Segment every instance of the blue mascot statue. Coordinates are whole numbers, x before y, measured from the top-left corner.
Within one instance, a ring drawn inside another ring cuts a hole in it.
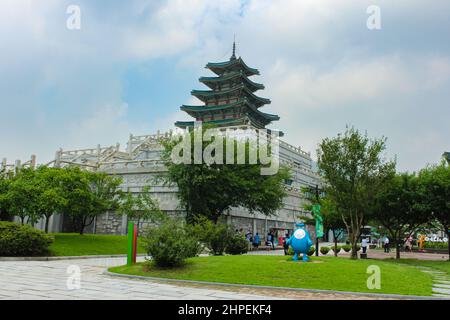
[[[303,261],[305,262],[310,261],[307,254],[313,244],[310,238],[310,236],[303,223],[298,223],[295,230],[293,234],[287,241],[287,245],[290,245],[293,249],[295,253],[293,259],[294,261],[298,261],[298,256],[301,252],[303,255]]]

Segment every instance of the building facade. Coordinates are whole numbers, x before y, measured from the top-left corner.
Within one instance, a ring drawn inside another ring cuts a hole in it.
[[[150,186],[151,195],[158,200],[161,209],[169,215],[182,219],[185,215],[184,210],[179,204],[176,187],[163,184],[158,177],[167,171],[160,156],[163,148],[160,143],[161,139],[170,139],[174,131],[162,133],[158,131],[156,134],[140,136],[130,135],[126,147],[122,149],[119,144],[106,147],[99,146],[87,149],[71,150],[58,150],[53,161],[47,165],[57,167],[78,166],[88,170],[100,171],[119,176],[124,180],[121,186],[123,191],[139,194],[145,186]],[[264,129],[273,121],[279,120],[279,116],[261,112],[260,108],[272,101],[259,97],[254,92],[264,89],[263,85],[250,80],[249,77],[259,75],[259,71],[247,66],[241,57],[237,58],[233,47],[233,54],[227,62],[208,63],[206,67],[216,75],[212,77],[201,77],[199,81],[211,90],[193,90],[192,94],[205,104],[197,107],[184,105],[180,108],[198,122],[215,125],[222,129],[231,130]],[[321,185],[310,153],[280,140],[279,145],[279,163],[290,167],[292,174],[291,179],[285,183],[287,194],[282,207],[275,216],[267,217],[259,213],[251,214],[244,208],[233,208],[226,213],[224,219],[238,229],[266,235],[269,230],[273,230],[280,236],[293,229],[296,222],[310,215],[301,208],[307,200],[301,192],[301,187]],[[113,212],[107,212],[97,218],[93,224],[85,231],[100,234],[126,234],[127,217],[118,215]],[[50,232],[70,231],[70,227],[63,215],[54,215],[50,222]],[[194,121],[177,121],[174,126],[184,129],[194,126]]]

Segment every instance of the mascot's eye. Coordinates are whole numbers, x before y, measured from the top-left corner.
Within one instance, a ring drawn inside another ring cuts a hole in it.
[[[305,236],[305,231],[303,229],[299,229],[294,232],[294,237],[298,239],[303,239]]]

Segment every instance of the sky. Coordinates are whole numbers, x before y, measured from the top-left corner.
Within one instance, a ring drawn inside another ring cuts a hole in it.
[[[228,60],[231,54],[233,38],[236,37],[237,53],[250,66],[259,69],[261,74],[251,79],[267,86],[257,94],[271,99],[272,103],[262,108],[264,112],[277,114],[282,118],[270,127],[284,131],[286,141],[315,155],[318,143],[325,137],[333,137],[350,125],[373,137],[387,137],[386,159],[396,157],[398,171],[416,171],[430,163],[439,163],[443,151],[450,151],[450,2],[446,0],[382,0],[227,0],[223,1],[207,0],[108,0],[0,0],[0,158],[8,158],[9,164],[18,158],[25,162],[34,153],[39,163],[45,163],[53,159],[57,148],[68,150],[120,144],[124,148],[129,134],[142,135],[173,129],[176,120],[191,120],[178,109],[183,104],[201,104],[189,94],[192,89],[206,89],[198,81],[198,77],[212,75],[204,66],[208,63]],[[371,4],[380,7],[381,29],[371,30],[367,28],[368,8]],[[67,9],[71,4],[80,7],[80,29],[67,29]]]

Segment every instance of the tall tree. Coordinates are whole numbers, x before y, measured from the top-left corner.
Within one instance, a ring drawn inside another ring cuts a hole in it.
[[[448,241],[449,261],[450,259],[450,165],[443,161],[440,165],[430,166],[420,171],[419,176],[420,182],[426,199],[425,203],[427,212],[433,216],[440,225],[441,229],[446,232]]]
[[[281,206],[286,193],[283,183],[290,177],[287,168],[282,168],[276,173],[272,175],[261,175],[262,165],[258,158],[255,164],[249,164],[249,155],[252,150],[259,154],[259,150],[250,141],[240,142],[232,138],[213,138],[213,142],[206,142],[204,138],[200,147],[202,155],[206,154],[209,150],[212,157],[216,157],[217,163],[207,164],[203,161],[199,164],[195,164],[195,155],[194,142],[181,152],[188,159],[188,163],[177,163],[172,160],[172,153],[181,140],[162,141],[165,148],[163,156],[168,173],[165,178],[169,183],[174,184],[178,187],[178,196],[181,204],[186,210],[188,222],[192,223],[196,216],[204,216],[214,222],[229,209],[233,207],[241,207],[246,208],[252,213],[257,211],[267,215],[273,215]],[[247,161],[243,164],[238,164],[238,150],[244,150]],[[233,162],[227,161],[227,151],[233,155]],[[196,133],[194,129],[190,134],[193,142]],[[211,151],[212,144],[218,148]]]
[[[16,172],[16,174],[11,178],[8,190],[5,196],[5,201],[7,202],[9,213],[19,218],[22,224],[29,223],[33,225],[41,218],[37,213],[35,205],[36,205],[37,193],[37,188],[35,184],[35,173],[34,169],[28,168],[22,168]]]
[[[423,202],[424,198],[419,185],[419,180],[415,174],[402,173],[397,175],[391,180],[387,182],[383,191],[378,194],[376,204],[372,218],[383,226],[387,230],[389,237],[393,240],[396,247],[396,258],[400,260],[400,250],[405,238],[407,238],[417,231],[423,225],[432,220],[431,214],[427,214]]]
[[[8,210],[7,194],[9,189],[10,179],[8,179],[8,175],[4,172],[0,172],[0,221],[8,221],[11,217],[11,216]]]
[[[50,217],[57,212],[62,210],[68,201],[64,196],[62,175],[64,169],[41,166],[35,172],[33,184],[36,190],[34,208],[37,217],[45,218],[45,232],[48,233]]]
[[[386,139],[370,139],[352,127],[347,129],[344,133],[332,138],[326,138],[320,143],[318,151],[318,163],[319,171],[326,183],[325,189],[327,194],[335,204],[348,230],[352,247],[351,258],[357,259],[357,245],[366,216],[373,209],[376,194],[380,191],[384,183],[395,174],[395,162],[382,160],[382,153],[385,149]]]
[[[97,216],[107,211],[117,209],[119,205],[119,198],[121,193],[118,187],[122,183],[122,179],[103,173],[83,171],[78,168],[69,168],[64,171],[62,178],[63,182],[63,190],[66,201],[63,207],[64,212],[69,215],[74,223],[78,228],[79,233],[83,234],[86,227],[92,224]]]
[[[148,221],[152,223],[163,221],[167,217],[161,209],[160,209],[158,201],[150,195],[150,188],[147,186],[143,188],[143,192],[135,196],[129,192],[124,195],[119,208],[118,213],[126,215],[130,219],[136,220],[138,227],[141,221]]]

